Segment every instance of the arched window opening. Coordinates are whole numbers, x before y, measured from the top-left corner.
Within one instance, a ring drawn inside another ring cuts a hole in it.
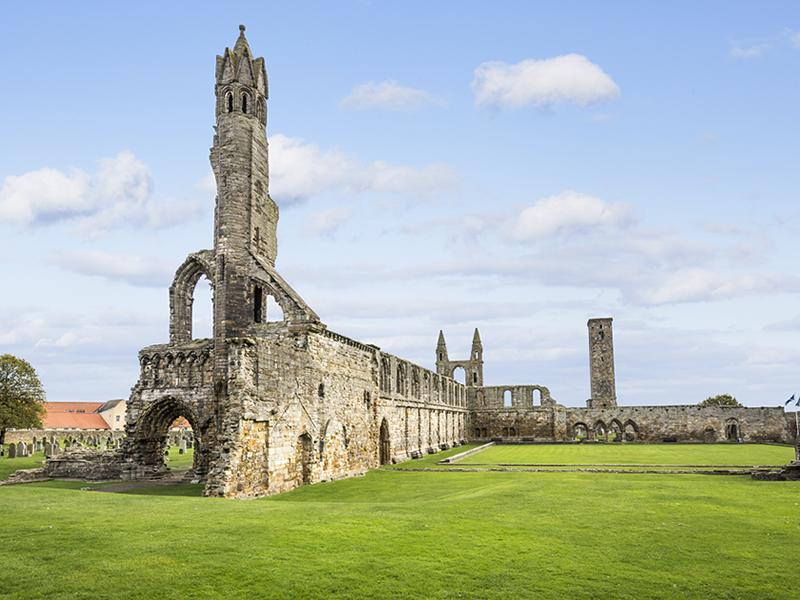
[[[637,437],[637,426],[630,420],[625,423],[623,430],[623,437],[624,441],[629,442],[635,441]]]
[[[249,96],[247,93],[243,93],[242,96],[242,112],[245,114],[249,113],[248,112]]]
[[[624,441],[623,434],[623,429],[620,423],[616,419],[611,422],[609,426],[608,437],[608,441],[613,442],[620,442]]]
[[[541,405],[541,390],[537,389],[532,390],[532,406],[537,406]]]
[[[607,441],[607,429],[604,423],[599,422],[594,425],[594,436],[595,440],[600,441]]]
[[[255,323],[263,323],[264,304],[263,289],[260,285],[255,285],[253,295],[253,317]]]
[[[466,372],[464,368],[460,366],[455,367],[452,373],[452,378],[459,383],[466,384]]]
[[[314,453],[313,442],[311,437],[308,433],[304,433],[299,437],[296,451],[298,455],[299,471],[300,479],[303,485],[311,483],[312,479],[312,472]]]
[[[740,441],[741,435],[740,428],[738,422],[734,419],[729,419],[726,423],[725,429],[726,433],[726,439],[729,441]]]
[[[193,291],[191,307],[192,329],[191,339],[200,339],[211,338],[213,334],[213,295],[210,281],[203,275],[198,281]]]
[[[233,111],[233,96],[231,92],[226,93],[226,109],[229,114]]]
[[[512,407],[512,394],[511,390],[505,390],[503,394],[503,407],[508,408]]]
[[[573,439],[576,441],[581,441],[588,438],[588,428],[585,424],[581,423],[576,423],[573,429]]]
[[[266,301],[266,322],[280,322],[285,320],[285,315],[283,310],[276,300],[273,295],[268,295]]]
[[[387,420],[384,418],[381,423],[380,429],[379,446],[379,463],[382,465],[390,464],[391,460],[391,453],[389,427]]]

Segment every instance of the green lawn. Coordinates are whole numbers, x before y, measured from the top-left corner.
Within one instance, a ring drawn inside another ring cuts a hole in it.
[[[795,458],[792,447],[752,444],[558,444],[538,445],[496,445],[458,461],[455,465],[499,464],[564,465],[632,465],[688,465],[721,466],[732,465],[755,466],[785,465]]]
[[[44,459],[44,454],[42,451],[31,456],[10,459],[7,455],[0,458],[0,480],[6,479],[12,473],[19,469],[29,469],[41,467]]]
[[[81,482],[54,482],[0,487],[0,598],[54,598],[432,598],[796,598],[796,554],[800,538],[800,482],[755,482],[746,477],[500,472],[415,472],[382,468],[359,478],[306,487],[268,499],[242,501],[201,498],[198,485],[151,488],[126,494],[80,491]],[[442,458],[444,452],[414,463]]]

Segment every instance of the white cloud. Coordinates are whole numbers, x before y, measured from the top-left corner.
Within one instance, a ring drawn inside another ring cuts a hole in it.
[[[730,48],[730,54],[733,58],[742,59],[751,59],[760,57],[771,47],[766,43],[744,44],[737,42],[732,42]]]
[[[28,224],[45,223],[87,214],[94,208],[88,194],[90,179],[84,172],[76,171],[67,174],[54,169],[44,168],[17,176],[11,175],[4,178],[0,191],[0,221]]]
[[[133,255],[119,255],[98,251],[76,251],[61,254],[52,258],[52,262],[70,271],[84,275],[101,277],[113,281],[121,281],[134,286],[147,287],[164,287],[169,284],[175,267],[158,258]]]
[[[347,220],[350,216],[351,212],[348,208],[334,208],[332,209],[313,213],[308,216],[307,222],[307,226],[310,231],[316,234],[324,235],[333,233],[341,227]]]
[[[602,69],[582,55],[570,54],[548,59],[527,59],[515,64],[510,64],[500,61],[483,62],[475,69],[472,87],[477,105],[517,108],[526,105],[543,107],[566,102],[584,106],[617,98],[620,93],[619,87]]]
[[[800,280],[776,274],[750,273],[724,273],[701,268],[688,268],[670,273],[662,280],[636,291],[636,294],[643,303],[653,305],[720,300],[736,297],[781,291],[800,290]]]
[[[409,112],[428,106],[437,105],[443,105],[442,101],[424,90],[402,86],[396,81],[384,81],[380,82],[370,82],[355,86],[349,95],[342,99],[339,104],[340,108],[356,110],[384,109],[392,111]]]
[[[437,163],[419,167],[396,165],[383,161],[365,163],[337,149],[325,150],[296,138],[277,134],[270,137],[271,192],[278,202],[289,203],[299,201],[331,191],[343,191],[351,193],[373,192],[380,193],[403,193],[421,195],[440,193],[454,188],[456,184],[456,174],[445,164]]]
[[[16,176],[7,176],[0,187],[0,221],[32,226],[69,220],[75,221],[85,233],[94,234],[125,225],[159,228],[171,226],[199,216],[203,211],[198,202],[189,201],[163,200],[155,203],[152,198],[152,181],[149,170],[144,163],[129,152],[121,152],[116,157],[99,159],[97,172],[92,175],[77,169],[67,173],[54,169],[46,168]]]
[[[590,229],[624,227],[632,221],[630,205],[623,203],[609,203],[595,197],[570,190],[566,190],[556,195],[541,199],[520,213],[513,227],[512,234],[516,240],[532,240],[557,234]]]

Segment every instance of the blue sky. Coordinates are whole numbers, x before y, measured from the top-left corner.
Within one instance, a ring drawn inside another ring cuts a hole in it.
[[[173,3],[31,3],[6,6],[0,29],[3,135],[0,151],[0,351],[24,356],[37,367],[51,400],[99,400],[127,396],[137,377],[137,349],[167,340],[167,290],[172,274],[187,253],[211,246],[213,199],[208,156],[212,133],[214,56],[233,44],[243,22],[251,47],[268,64],[271,194],[280,206],[278,268],[332,329],[431,367],[438,330],[444,329],[452,358],[466,357],[474,326],[484,340],[487,384],[535,383],[549,386],[556,401],[580,406],[589,395],[586,320],[593,316],[614,316],[619,400],[625,404],[693,403],[715,393],[731,392],[748,405],[775,405],[800,390],[799,153],[800,139],[800,8],[795,2],[617,2],[505,2]],[[195,330],[209,332],[209,292],[198,287]]]

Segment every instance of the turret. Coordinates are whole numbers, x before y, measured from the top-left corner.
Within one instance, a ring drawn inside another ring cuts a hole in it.
[[[478,328],[476,328],[473,336],[470,360],[470,367],[468,375],[467,385],[478,387],[483,386],[483,348]]]
[[[441,375],[450,376],[448,352],[443,332],[444,331],[440,330],[436,350],[436,365],[437,373]]]

